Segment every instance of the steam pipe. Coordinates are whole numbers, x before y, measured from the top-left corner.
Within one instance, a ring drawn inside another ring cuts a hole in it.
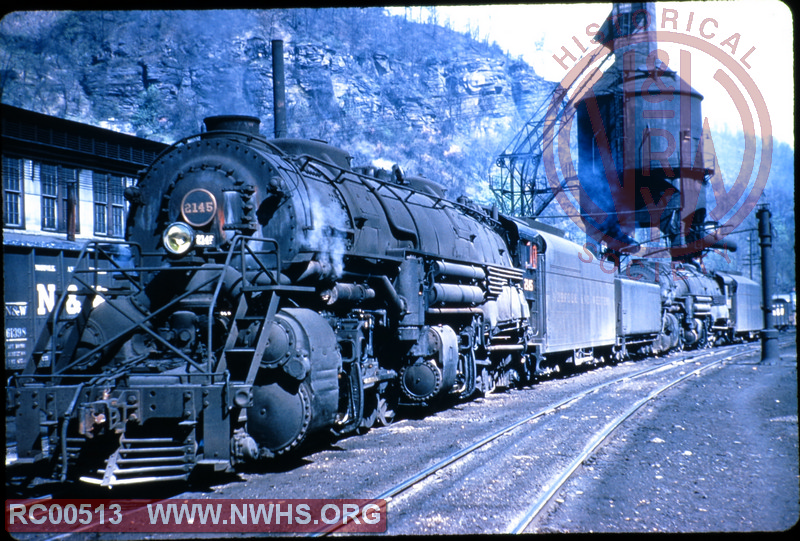
[[[406,303],[402,297],[398,293],[387,276],[383,275],[370,277],[374,280],[374,286],[380,287],[388,297],[390,308],[392,309],[393,313],[399,316],[406,312]]]
[[[731,241],[728,237],[721,239],[716,242],[709,247],[713,249],[726,250],[732,252],[736,252],[739,246],[732,240]]]
[[[273,85],[274,122],[275,138],[282,138],[287,136],[285,88],[283,40],[272,40]]]
[[[346,277],[362,279],[368,282],[373,290],[380,290],[386,297],[388,306],[394,316],[401,316],[407,312],[407,303],[403,297],[398,294],[394,286],[386,275],[378,275],[354,273],[345,271],[342,276]]]

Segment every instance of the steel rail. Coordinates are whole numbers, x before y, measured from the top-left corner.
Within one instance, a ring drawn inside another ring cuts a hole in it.
[[[671,381],[652,391],[645,397],[636,402],[600,431],[596,433],[593,439],[587,444],[583,450],[555,480],[550,486],[526,512],[523,517],[510,527],[505,533],[521,534],[538,515],[589,456],[624,422],[628,419],[642,407],[666,391],[684,381],[704,371],[737,357],[747,355],[751,351],[744,351],[721,358],[702,366]]]
[[[376,497],[375,499],[385,499],[389,502],[396,495],[406,490],[418,482],[515,429],[538,418],[554,412],[567,405],[609,386],[620,383],[666,368],[677,367],[697,359],[697,357],[689,357],[682,359],[677,359],[651,367],[642,370],[633,374],[624,376],[607,382],[602,383],[563,399],[556,403],[529,415],[503,428],[465,448],[452,454]]]
[[[692,355],[679,359],[672,360],[594,386],[578,393],[574,394],[508,425],[483,438],[469,446],[447,456],[435,464],[410,477],[373,498],[373,501],[385,500],[387,504],[397,495],[422,481],[428,477],[474,452],[515,429],[538,418],[554,412],[567,405],[609,386],[643,376],[665,368],[676,368],[689,362],[713,355],[720,352],[710,352],[702,354]],[[331,527],[309,535],[315,537],[330,535],[340,529],[344,525],[335,525]]]

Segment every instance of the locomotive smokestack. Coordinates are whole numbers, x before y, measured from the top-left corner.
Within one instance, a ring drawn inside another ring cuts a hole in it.
[[[246,133],[254,135],[259,135],[259,128],[260,120],[256,117],[241,115],[218,115],[204,118],[204,122],[207,130],[205,137],[213,136],[215,131],[229,131]]]
[[[283,51],[283,40],[272,40],[273,81],[274,121],[275,138],[282,138],[287,136],[286,115],[285,92],[284,64]]]

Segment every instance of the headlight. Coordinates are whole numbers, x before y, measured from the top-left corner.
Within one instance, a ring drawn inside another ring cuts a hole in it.
[[[183,255],[192,247],[194,239],[194,231],[187,225],[179,221],[168,226],[163,235],[163,243],[166,249],[171,253],[177,255]]]

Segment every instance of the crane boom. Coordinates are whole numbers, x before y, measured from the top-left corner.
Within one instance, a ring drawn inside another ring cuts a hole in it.
[[[562,172],[564,178],[555,190],[550,185],[540,166],[545,153],[552,150],[553,143],[563,128],[571,122],[575,114],[574,104],[597,77],[581,78],[585,71],[599,59],[604,63],[611,55],[609,49],[597,48],[592,53],[595,58],[591,58],[577,76],[568,81],[557,84],[551,94],[542,103],[502,153],[497,157],[496,164],[501,170],[498,184],[492,183],[491,188],[503,211],[514,216],[537,217],[552,202],[559,190],[564,190],[571,181],[577,181],[577,176],[574,170]]]
[[[496,164],[500,169],[499,181],[490,185],[501,209],[508,214],[524,217],[538,217],[559,193],[578,183],[578,177],[571,163],[568,171],[561,170],[562,179],[559,183],[549,181],[541,168],[543,157],[554,150],[553,145],[564,127],[569,126],[575,115],[575,105],[602,75],[609,62],[615,60],[613,45],[615,39],[654,28],[654,3],[635,3],[631,4],[616,4],[598,33],[609,46],[597,47],[578,63],[583,65],[580,71],[557,84],[549,97],[540,106],[497,159]],[[648,12],[647,24],[643,25],[622,14],[642,11]]]

